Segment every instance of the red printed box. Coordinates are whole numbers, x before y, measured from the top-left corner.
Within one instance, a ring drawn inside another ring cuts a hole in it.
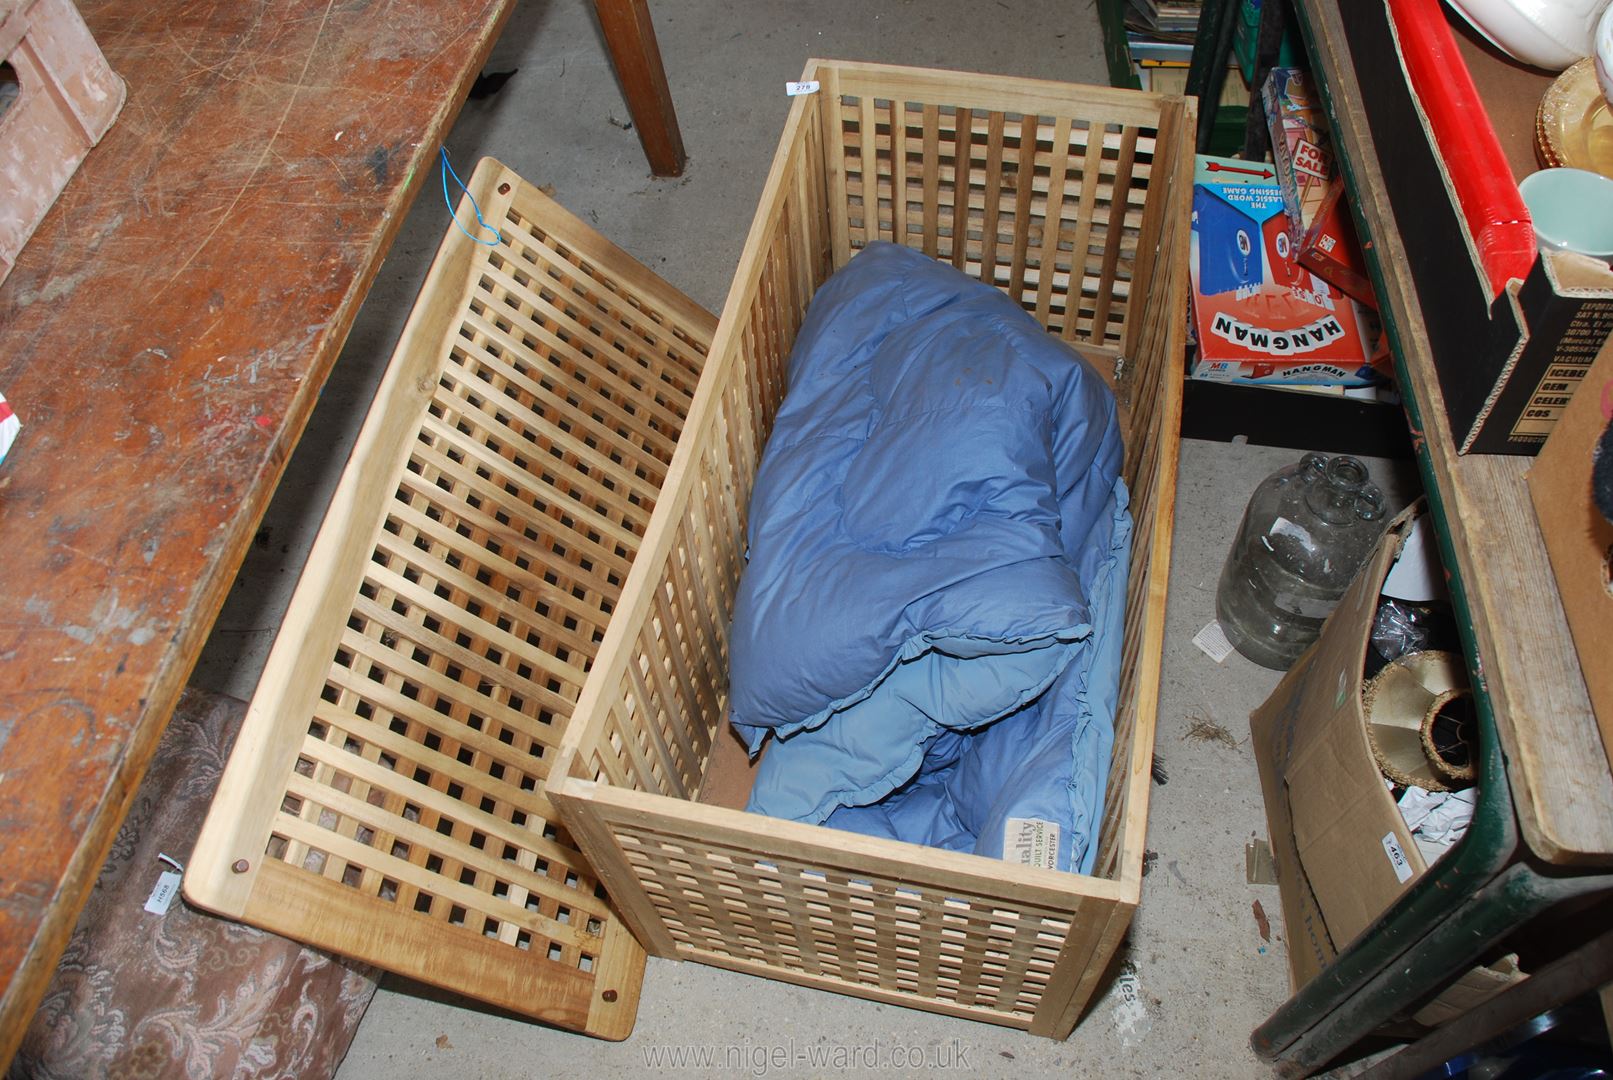
[[[1355,299],[1376,309],[1377,301],[1355,230],[1342,178],[1334,176],[1315,218],[1299,245],[1296,257],[1298,263]]]
[[[1193,292],[1193,324],[1199,352],[1189,374],[1195,378],[1227,382],[1365,386],[1385,381],[1372,362],[1380,333],[1374,313],[1295,262],[1291,225],[1270,166],[1258,163],[1199,156],[1195,176],[1190,265]]]

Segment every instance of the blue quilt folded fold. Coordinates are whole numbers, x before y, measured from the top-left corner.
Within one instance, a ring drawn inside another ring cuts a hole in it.
[[[817,292],[792,352],[787,393],[759,469],[751,507],[748,562],[736,602],[731,641],[731,720],[754,754],[772,732],[748,807],[755,812],[980,854],[1009,858],[1089,872],[1111,746],[1130,532],[1115,403],[1101,377],[1000,292],[907,248],[881,243],[867,247]]]

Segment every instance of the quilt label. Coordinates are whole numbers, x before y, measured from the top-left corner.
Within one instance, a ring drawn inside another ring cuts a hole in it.
[[[1059,848],[1060,828],[1057,823],[1039,819],[1011,818],[1005,822],[1003,852],[1003,860],[1048,869],[1057,869],[1057,859]]]

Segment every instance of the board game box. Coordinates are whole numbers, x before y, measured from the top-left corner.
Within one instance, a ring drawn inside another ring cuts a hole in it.
[[[1190,373],[1195,378],[1237,382],[1367,386],[1385,381],[1382,372],[1373,362],[1381,336],[1375,313],[1297,263],[1293,229],[1271,164],[1200,156],[1196,166],[1191,243],[1194,330],[1198,352]]]

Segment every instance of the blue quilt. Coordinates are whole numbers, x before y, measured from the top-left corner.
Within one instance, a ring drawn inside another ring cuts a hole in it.
[[[731,637],[731,720],[754,756],[771,732],[748,808],[754,812],[994,857],[1012,858],[1090,873],[1111,749],[1130,532],[1115,403],[1101,377],[1002,293],[906,247],[880,243],[868,246],[817,291],[790,358],[788,390],[758,472],[751,509],[748,560],[737,598]]]

